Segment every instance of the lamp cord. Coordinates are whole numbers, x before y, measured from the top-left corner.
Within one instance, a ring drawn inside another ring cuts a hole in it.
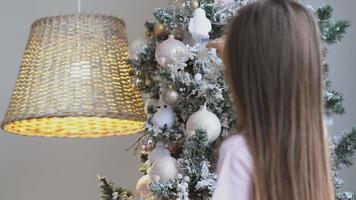
[[[82,13],[81,12],[81,0],[77,0],[77,2],[78,14]]]

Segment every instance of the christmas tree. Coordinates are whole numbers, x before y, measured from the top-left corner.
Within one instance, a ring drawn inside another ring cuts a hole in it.
[[[171,0],[169,8],[157,9],[153,12],[157,22],[146,22],[146,38],[136,40],[130,46],[130,62],[134,69],[132,81],[132,86],[140,89],[146,102],[145,109],[148,118],[143,132],[136,146],[136,150],[142,162],[140,170],[143,174],[142,178],[138,181],[136,189],[142,199],[174,199],[189,200],[210,199],[213,192],[216,180],[215,169],[217,159],[216,152],[224,137],[238,130],[238,125],[234,120],[234,114],[227,86],[224,80],[224,66],[214,50],[205,47],[206,42],[223,36],[225,26],[233,15],[237,13],[239,9],[253,0]],[[350,25],[349,22],[341,20],[337,21],[332,20],[332,7],[325,5],[315,11],[320,27],[326,80],[325,99],[326,116],[343,114],[345,110],[342,104],[343,98],[341,94],[336,91],[332,90],[330,82],[327,78],[328,66],[326,61],[327,47],[340,41]],[[353,129],[335,138],[331,138],[331,143],[333,162],[333,175],[335,184],[337,199],[356,199],[356,194],[342,191],[343,183],[339,177],[337,171],[352,164],[352,158],[356,148],[356,130]],[[117,186],[100,176],[101,200],[114,200],[133,199],[132,194]]]

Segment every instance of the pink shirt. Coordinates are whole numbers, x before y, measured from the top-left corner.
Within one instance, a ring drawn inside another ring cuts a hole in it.
[[[218,168],[217,170],[218,174],[218,178],[216,188],[214,192],[212,200],[252,200],[252,177],[253,161],[248,148],[246,141],[242,135],[234,135],[224,141],[220,149],[219,153]]]

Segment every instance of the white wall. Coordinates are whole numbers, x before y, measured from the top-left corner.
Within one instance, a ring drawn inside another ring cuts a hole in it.
[[[5,133],[1,131],[0,136],[0,200],[92,200],[99,199],[96,176],[98,173],[112,178],[123,186],[133,189],[140,174],[138,172],[139,162],[138,157],[124,150],[136,141],[136,136],[122,137],[114,137],[102,139],[51,139],[23,137]],[[19,65],[30,29],[31,23],[37,18],[49,15],[73,13],[77,11],[75,0],[0,0],[0,23],[1,27],[0,36],[0,116],[1,120],[7,107],[11,92],[14,85]],[[128,36],[130,40],[144,35],[144,24],[145,20],[152,19],[151,15],[154,8],[166,5],[166,0],[82,0],[82,10],[89,12],[111,14],[123,17],[126,22],[128,30]]]
[[[341,43],[332,46],[329,50],[328,60],[330,67],[330,77],[334,89],[344,94],[344,105],[346,108],[346,112],[343,116],[334,116],[334,124],[331,129],[333,134],[339,134],[345,129],[355,126],[356,127],[356,65],[356,43],[355,39],[356,33],[356,1],[352,0],[340,0],[336,1],[330,0],[310,0],[306,1],[316,8],[321,5],[327,3],[331,4],[334,8],[334,19],[346,19],[351,21],[352,25],[347,34]],[[342,173],[343,178],[346,183],[346,189],[356,192],[356,166],[344,170]]]
[[[0,200],[43,200],[47,199],[56,200],[92,200],[99,199],[97,189],[96,174],[109,176],[122,185],[133,190],[136,182],[140,175],[137,171],[139,165],[138,158],[125,150],[129,146],[135,141],[136,136],[122,137],[116,137],[101,139],[57,139],[22,137],[0,132]],[[31,23],[37,18],[43,16],[76,12],[76,0],[0,0],[0,23],[1,27],[0,36],[0,119],[6,109],[11,92],[13,87]],[[342,43],[332,48],[329,57],[331,67],[331,77],[334,87],[344,93],[347,112],[344,116],[335,119],[334,131],[338,131],[356,124],[356,94],[355,90],[356,60],[355,54],[356,50],[354,39],[356,31],[356,0],[340,0],[331,2],[335,7],[336,16],[354,21],[354,25],[345,39]],[[129,39],[132,40],[143,35],[144,29],[143,23],[148,19],[152,19],[151,14],[154,8],[166,5],[168,0],[83,0],[83,11],[117,15],[123,17],[127,23]],[[347,170],[344,174],[348,189],[356,191],[356,168]],[[320,5],[321,0],[311,1],[313,5]]]

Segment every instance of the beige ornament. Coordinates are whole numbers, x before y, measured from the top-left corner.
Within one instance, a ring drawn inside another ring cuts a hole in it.
[[[151,190],[150,192],[149,184],[151,183],[150,179],[148,175],[144,175],[146,176],[141,177],[138,181],[136,185],[136,190],[138,194],[139,194],[141,198],[146,199],[152,195]]]
[[[146,75],[145,80],[145,86],[147,87],[151,87],[153,82],[148,75],[147,77]]]
[[[195,131],[199,129],[205,130],[207,134],[208,142],[210,143],[215,141],[219,136],[221,132],[221,124],[219,119],[215,114],[211,112],[206,109],[206,105],[204,105],[196,112],[191,115],[188,120],[186,124],[186,133],[188,137],[190,137],[195,134]]]
[[[191,5],[192,9],[197,9],[199,6],[199,2],[195,0],[193,0],[192,2],[191,0]]]

